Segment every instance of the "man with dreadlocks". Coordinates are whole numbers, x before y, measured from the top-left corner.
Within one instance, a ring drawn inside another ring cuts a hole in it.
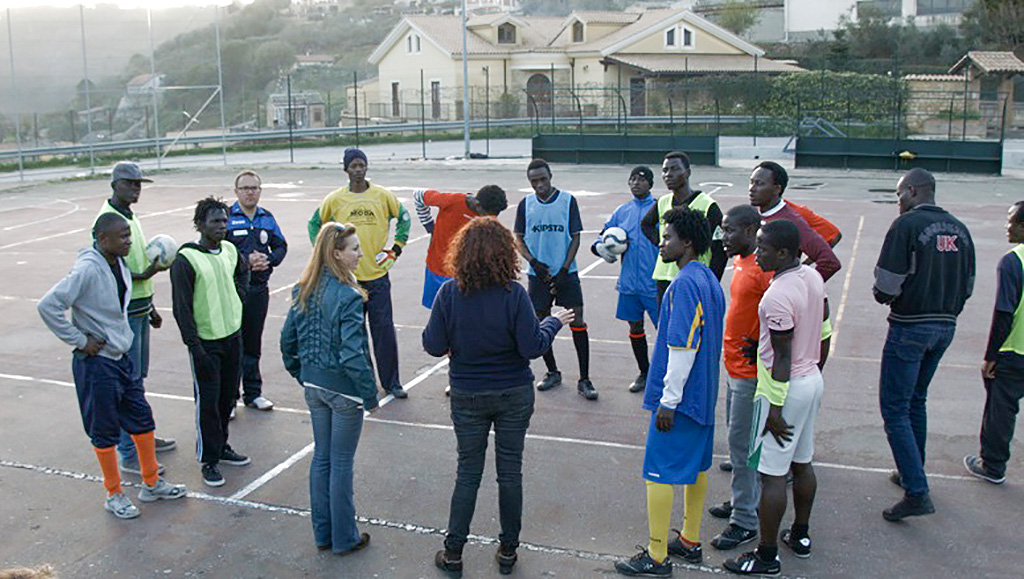
[[[250,462],[249,458],[234,451],[228,443],[228,426],[230,413],[235,404],[240,379],[242,350],[240,332],[242,321],[242,309],[249,273],[245,263],[232,243],[225,243],[229,209],[221,199],[208,197],[197,202],[193,222],[200,236],[198,241],[182,245],[171,269],[173,313],[185,344],[188,348],[193,377],[194,396],[198,408],[197,431],[197,457],[202,466],[203,481],[210,486],[222,486],[225,482],[218,468],[219,463],[242,466]]]

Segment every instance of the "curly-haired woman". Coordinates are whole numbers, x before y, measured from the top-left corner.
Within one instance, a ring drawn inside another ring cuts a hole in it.
[[[512,233],[492,217],[478,217],[463,228],[453,241],[455,250],[447,256],[455,278],[444,283],[437,294],[423,338],[424,349],[433,356],[450,356],[451,414],[458,445],[457,479],[452,498],[445,547],[435,557],[436,566],[457,575],[462,572],[462,551],[468,535],[485,461],[488,433],[494,427],[501,530],[497,559],[501,573],[510,573],[516,561],[522,511],[522,456],[526,433],[534,407],[533,375],[530,369],[530,360],[541,356],[549,348],[558,330],[573,319],[571,309],[538,321],[526,291],[517,281],[521,266]]]
[[[365,293],[353,274],[363,253],[353,225],[328,222],[320,229],[311,257],[293,292],[292,303],[281,335],[280,346],[285,367],[304,387],[305,399],[310,412],[314,437],[314,448],[310,471],[311,516],[315,542],[318,548],[344,555],[365,548],[371,539],[368,533],[360,533],[356,525],[353,485],[354,459],[361,432],[365,408],[372,411],[378,406],[376,385],[370,363],[364,316]]]

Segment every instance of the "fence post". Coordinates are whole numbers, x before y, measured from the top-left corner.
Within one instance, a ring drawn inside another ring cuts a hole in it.
[[[354,103],[355,135],[355,145],[357,149],[359,146],[359,131],[358,90],[358,75],[357,71],[353,71],[353,83]]]
[[[670,122],[670,136],[674,138],[674,115],[672,98],[671,91],[667,91],[667,98],[669,110]]]
[[[969,61],[965,64],[964,71],[964,85],[963,108],[962,131],[961,139],[963,142],[966,138],[966,129],[967,123],[968,103],[969,81],[969,73],[970,63]]]
[[[551,88],[551,125],[552,133],[555,133],[555,100],[556,96],[555,89],[555,81],[554,66],[552,62],[550,66]]]
[[[421,85],[420,111],[421,115],[421,135],[422,157],[425,161],[427,159],[426,150],[425,125],[425,113],[424,84],[424,71],[421,67],[420,75]]]

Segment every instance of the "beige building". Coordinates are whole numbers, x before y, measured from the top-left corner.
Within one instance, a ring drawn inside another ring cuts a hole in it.
[[[614,115],[626,106],[630,116],[646,116],[650,84],[708,73],[769,73],[801,71],[796,65],[763,59],[764,51],[686,9],[663,9],[638,12],[577,11],[564,18],[532,17],[502,14],[472,15],[467,24],[468,81],[472,116],[480,119],[485,112],[493,117],[564,115]],[[398,119],[454,119],[463,117],[462,25],[460,16],[408,15],[401,20],[368,59],[378,67],[378,92],[365,109],[371,117]]]

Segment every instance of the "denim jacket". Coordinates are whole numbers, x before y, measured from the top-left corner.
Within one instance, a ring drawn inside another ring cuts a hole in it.
[[[290,309],[281,334],[280,344],[284,365],[288,372],[302,384],[310,383],[335,392],[361,398],[366,409],[377,407],[377,388],[370,360],[362,297],[355,289],[337,279],[329,270],[325,269],[321,274],[318,285],[308,297],[305,312],[294,306]],[[292,293],[292,304],[300,289],[297,285]]]

